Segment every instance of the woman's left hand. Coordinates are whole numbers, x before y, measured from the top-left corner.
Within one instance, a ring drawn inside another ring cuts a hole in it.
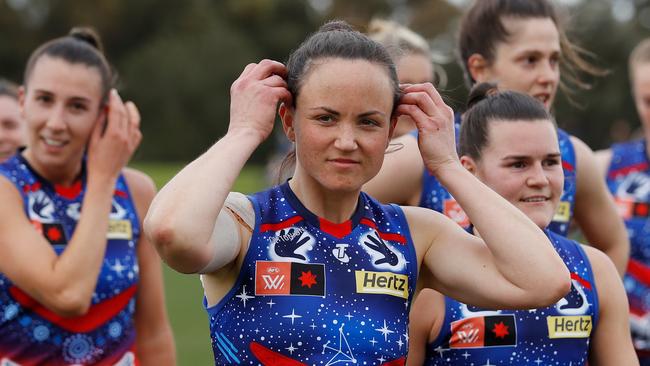
[[[453,118],[453,111],[442,99],[431,83],[405,84],[400,85],[403,95],[397,108],[397,115],[407,115],[414,120],[418,129],[418,142],[421,154],[425,165],[430,172],[435,175],[440,168],[453,164],[459,164],[455,141]]]

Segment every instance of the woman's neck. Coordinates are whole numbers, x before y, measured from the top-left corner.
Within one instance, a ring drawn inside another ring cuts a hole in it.
[[[28,147],[22,153],[23,157],[27,160],[32,169],[36,171],[39,175],[51,183],[63,186],[71,186],[78,180],[82,167],[82,163],[81,159],[73,163],[68,163],[64,165],[51,166],[40,161],[36,157]]]
[[[343,192],[329,190],[319,184],[315,181],[310,179],[305,179],[297,175],[289,181],[289,186],[301,203],[311,212],[319,217],[334,223],[340,223],[344,222],[352,217],[356,209],[360,192],[360,190]]]

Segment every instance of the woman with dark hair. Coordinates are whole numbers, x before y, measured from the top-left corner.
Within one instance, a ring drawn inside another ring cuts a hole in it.
[[[597,74],[597,70],[581,58],[579,49],[569,43],[562,26],[551,3],[546,0],[478,0],[473,3],[461,21],[459,40],[459,53],[461,57],[461,65],[470,84],[478,82],[496,82],[500,90],[513,90],[528,94],[541,101],[547,110],[551,110],[558,88],[562,85],[560,76],[571,84],[585,86],[575,76],[578,70]],[[602,250],[611,258],[620,273],[624,273],[629,253],[629,244],[623,223],[618,217],[613,200],[600,176],[598,167],[593,152],[581,141],[558,128],[558,135],[565,179],[563,197],[549,229],[562,235],[567,235],[570,222],[574,218],[590,244]],[[394,141],[405,146],[402,150],[388,155],[380,174],[363,189],[383,202],[406,203],[430,208],[449,216],[462,226],[467,226],[469,221],[463,210],[451,194],[425,169],[425,165],[418,157],[416,135],[409,135]],[[395,184],[395,176],[400,176],[399,184]],[[458,124],[461,117],[457,114]]]
[[[111,70],[102,52],[98,36],[89,29],[75,28],[68,35],[44,43],[32,53],[26,67],[20,102],[27,129],[27,147],[0,166],[0,343],[0,362],[4,365],[129,365],[141,363],[148,365],[174,365],[173,340],[165,312],[159,259],[150,243],[140,235],[141,221],[155,193],[153,182],[145,174],[124,167],[141,141],[139,112],[132,102],[123,103],[112,85]]]
[[[4,161],[14,154],[18,148],[25,145],[25,132],[24,123],[20,115],[20,108],[18,98],[18,86],[4,79],[0,79],[0,162]]]
[[[644,137],[633,141],[617,144],[606,150],[599,151],[598,155],[602,169],[605,174],[607,184],[617,203],[621,216],[625,222],[631,243],[631,254],[627,272],[624,279],[630,305],[630,324],[635,347],[643,365],[650,365],[650,324],[648,320],[650,312],[650,304],[647,299],[650,294],[650,230],[649,224],[650,184],[650,151],[647,146],[650,122],[650,39],[645,39],[636,46],[629,58],[628,66],[632,93],[644,133]]]
[[[440,291],[485,306],[510,305],[523,308],[556,302],[569,288],[569,273],[541,230],[526,217],[464,170],[458,161],[453,134],[453,113],[430,83],[399,87],[393,61],[384,48],[342,21],[325,24],[290,55],[287,65],[268,60],[248,65],[231,87],[231,116],[227,134],[174,177],[155,198],[144,227],[167,263],[182,273],[201,273],[216,364],[305,365],[363,364],[404,365],[406,353],[408,314],[419,268],[432,274],[428,285]],[[415,121],[422,137],[422,155],[428,166],[464,205],[485,240],[468,234],[445,217],[426,209],[383,205],[361,191],[361,187],[379,171],[398,116],[406,114]],[[248,197],[229,191],[249,156],[272,131],[278,102],[285,135],[297,145],[294,177],[284,184]]]
[[[629,334],[627,304],[622,283],[611,260],[597,249],[580,244],[546,229],[549,239],[571,273],[572,287],[569,293],[552,306],[527,310],[512,310],[508,308],[489,309],[470,305],[429,289],[421,290],[411,312],[410,336],[408,365],[482,365],[489,362],[496,365],[600,365],[633,365],[637,363]],[[465,168],[520,210],[543,230],[548,227],[561,199],[563,176],[557,133],[553,119],[541,103],[528,95],[510,91],[498,93],[492,84],[483,83],[476,86],[470,95],[468,109],[464,115],[460,132],[460,159]],[[482,235],[481,231],[469,229],[476,235]]]

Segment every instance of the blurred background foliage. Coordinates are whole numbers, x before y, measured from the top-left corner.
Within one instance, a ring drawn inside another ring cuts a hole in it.
[[[453,108],[462,108],[466,90],[455,56],[454,40],[459,17],[468,0],[223,0],[219,1],[201,0],[176,1],[166,0],[103,0],[85,1],[63,0],[0,0],[0,75],[21,83],[24,64],[31,51],[43,41],[65,34],[74,25],[92,25],[102,35],[109,58],[120,75],[118,87],[126,97],[134,100],[142,110],[144,141],[135,159],[150,161],[186,161],[198,155],[226,131],[229,112],[229,86],[246,64],[266,57],[283,61],[307,34],[316,30],[325,20],[335,18],[345,19],[362,31],[373,16],[394,19],[411,27],[429,39],[434,50],[433,59],[445,68],[450,79],[443,91]],[[565,0],[558,3],[565,11],[570,34],[575,42],[593,53],[594,63],[609,70],[608,76],[594,80],[592,90],[576,92],[571,103],[562,95],[555,106],[559,124],[583,139],[594,148],[607,147],[613,139],[624,138],[639,125],[629,93],[626,59],[631,48],[642,38],[650,35],[650,0]],[[253,158],[254,163],[263,163],[271,148],[269,143],[260,148]]]

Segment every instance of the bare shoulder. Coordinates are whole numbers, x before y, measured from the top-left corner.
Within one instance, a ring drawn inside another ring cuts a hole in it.
[[[599,150],[594,152],[596,160],[603,174],[606,174],[607,171],[611,162],[612,154],[612,150],[610,149],[602,149],[604,150]]]
[[[148,197],[153,198],[156,192],[156,187],[154,181],[145,173],[135,169],[127,167],[123,169],[123,174],[126,180],[130,190],[134,197]]]
[[[590,262],[597,288],[599,294],[605,295],[606,294],[609,296],[614,287],[622,286],[622,283],[616,268],[614,264],[608,256],[599,249],[586,245],[581,245]]]

